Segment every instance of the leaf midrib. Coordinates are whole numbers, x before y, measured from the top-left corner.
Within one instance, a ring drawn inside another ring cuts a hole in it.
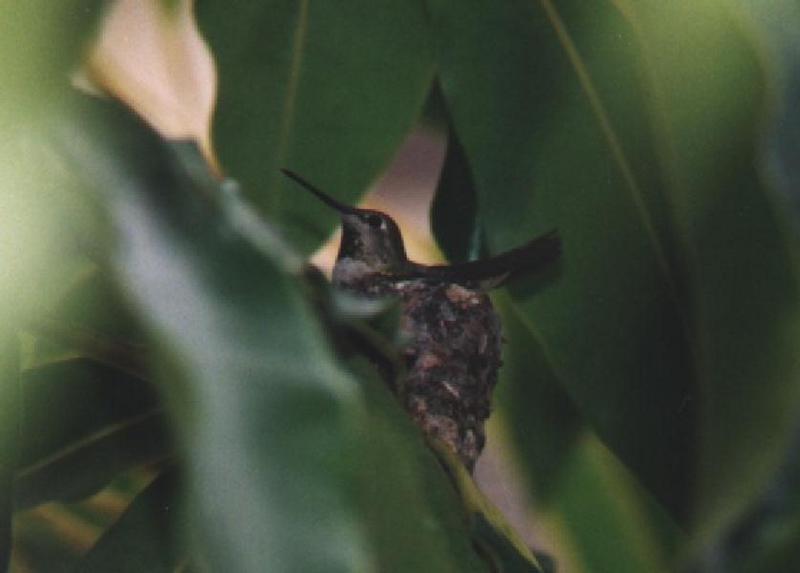
[[[539,0],[541,5],[557,36],[575,72],[580,85],[598,122],[627,188],[631,199],[643,225],[645,232],[653,247],[659,268],[667,284],[670,297],[680,318],[687,343],[691,342],[688,318],[685,313],[667,256],[663,245],[657,234],[652,218],[645,202],[641,188],[626,156],[619,138],[608,113],[595,86],[590,73],[556,8],[550,0]]]

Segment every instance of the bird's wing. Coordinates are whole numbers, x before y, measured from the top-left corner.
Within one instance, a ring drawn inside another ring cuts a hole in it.
[[[450,265],[435,265],[431,266],[414,264],[409,270],[410,277],[419,278],[428,278],[457,283],[480,283],[486,288],[491,288],[502,283],[510,276],[540,270],[557,259],[561,251],[561,241],[555,229],[519,247],[486,259]]]

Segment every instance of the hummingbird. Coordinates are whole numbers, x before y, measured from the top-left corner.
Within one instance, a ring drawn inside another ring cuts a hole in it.
[[[400,228],[389,215],[377,210],[357,208],[341,203],[292,171],[283,168],[282,172],[339,214],[342,225],[341,241],[332,276],[334,287],[368,298],[391,297],[399,299],[401,304],[400,339],[405,341],[401,354],[406,367],[406,375],[396,392],[403,407],[427,438],[438,441],[452,451],[471,473],[485,444],[484,424],[491,411],[491,399],[501,364],[501,322],[487,293],[520,273],[539,270],[553,263],[560,255],[560,239],[555,231],[550,231],[517,248],[489,258],[451,265],[427,265],[408,260]]]

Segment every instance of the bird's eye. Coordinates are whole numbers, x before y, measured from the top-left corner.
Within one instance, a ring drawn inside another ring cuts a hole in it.
[[[376,215],[371,214],[366,216],[366,220],[369,225],[374,228],[382,228],[382,218]]]

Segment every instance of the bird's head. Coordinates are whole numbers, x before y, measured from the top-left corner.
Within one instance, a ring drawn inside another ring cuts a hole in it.
[[[389,215],[376,210],[355,208],[340,202],[326,194],[295,173],[284,169],[283,173],[295,181],[327,205],[339,213],[342,224],[342,237],[337,259],[337,266],[343,269],[345,265],[358,274],[379,273],[389,275],[401,271],[408,262],[401,233],[396,223]]]

